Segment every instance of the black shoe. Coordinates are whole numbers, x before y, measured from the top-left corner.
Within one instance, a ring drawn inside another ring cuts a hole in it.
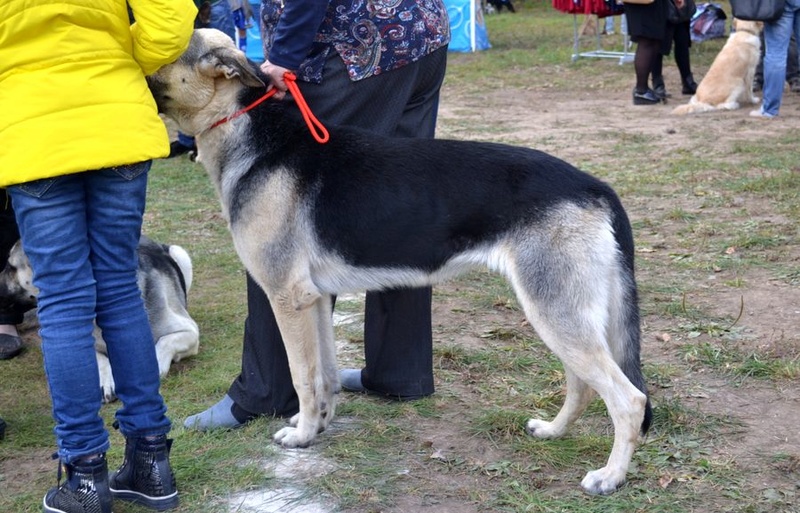
[[[6,428],[6,423],[1,417],[0,419],[0,440],[4,439]]]
[[[691,76],[683,81],[682,90],[682,95],[695,95],[697,88],[697,84]]]
[[[59,464],[58,479],[60,485],[49,490],[43,499],[43,512],[48,513],[112,513],[112,497],[109,487],[107,463],[104,454],[87,461],[80,460],[70,464],[63,464],[63,468],[66,472],[67,478],[65,482],[61,484],[62,470],[62,463]]]
[[[114,498],[138,504],[157,511],[164,511],[178,507],[179,499],[174,476],[169,461],[169,454],[172,443],[172,439],[167,439],[165,434],[150,439],[137,437],[126,438],[126,443],[124,461],[117,471],[113,473],[110,479],[110,490]]]
[[[648,89],[643,92],[637,91],[639,90],[634,90],[633,95],[633,105],[650,105],[657,104],[663,101],[663,98],[658,97],[652,89]]]
[[[176,140],[170,144],[170,152],[167,158],[173,158],[189,152],[197,152],[196,145],[188,146],[183,144]]]
[[[0,334],[0,360],[10,359],[18,355],[22,350],[23,345],[21,337],[7,334]]]

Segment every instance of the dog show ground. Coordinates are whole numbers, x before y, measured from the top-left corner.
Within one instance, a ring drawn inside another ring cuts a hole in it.
[[[631,221],[641,317],[641,362],[654,413],[651,430],[633,452],[626,482],[611,496],[588,495],[578,485],[587,473],[604,465],[612,448],[614,427],[602,400],[594,401],[569,433],[559,440],[539,440],[525,433],[528,418],[554,419],[565,399],[565,369],[536,336],[507,282],[481,269],[434,287],[434,396],[410,403],[389,402],[370,396],[340,392],[335,418],[309,449],[284,449],[272,441],[273,434],[287,426],[287,419],[259,419],[236,431],[200,433],[182,428],[182,420],[218,401],[239,371],[245,307],[245,277],[214,190],[203,167],[184,157],[154,163],[144,229],[153,239],[185,248],[192,258],[194,277],[187,307],[200,332],[199,354],[173,364],[161,387],[174,423],[172,460],[181,496],[180,513],[439,513],[572,512],[589,513],[800,513],[800,158],[800,95],[785,91],[779,118],[768,120],[748,117],[749,108],[690,116],[671,116],[672,109],[690,100],[680,94],[680,79],[671,56],[663,64],[669,103],[652,106],[632,106],[633,67],[610,59],[572,59],[572,18],[538,2],[515,2],[516,12],[486,16],[492,50],[468,54],[450,54],[436,137],[501,143],[543,150],[612,185]],[[0,511],[28,513],[41,510],[41,490],[53,485],[52,424],[36,331],[26,330],[24,354],[0,364],[0,414],[8,423],[6,438],[0,442]],[[338,367],[363,365],[362,295],[339,297],[334,318]],[[691,55],[694,74],[699,83],[726,40],[694,43]],[[121,436],[114,431],[110,461],[121,459]],[[606,47],[620,50],[621,36],[601,36]],[[102,408],[110,429],[117,403]],[[115,513],[142,513],[133,506],[115,505]],[[594,36],[582,41],[587,50],[595,46]]]

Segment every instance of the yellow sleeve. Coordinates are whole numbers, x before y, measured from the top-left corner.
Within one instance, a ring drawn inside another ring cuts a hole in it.
[[[175,61],[187,48],[193,31],[197,8],[192,0],[127,0],[134,14],[135,23],[131,27],[133,39],[133,57],[139,64],[145,75],[149,75],[157,71],[160,67]]]

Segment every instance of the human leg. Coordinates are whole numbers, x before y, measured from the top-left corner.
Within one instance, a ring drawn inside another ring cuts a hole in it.
[[[439,94],[446,67],[447,49],[442,48],[418,61],[391,72],[357,82],[350,80],[338,56],[330,59],[325,70],[325,81],[330,86],[326,88],[303,84],[303,92],[309,104],[320,119],[358,126],[391,136],[432,138],[435,133]],[[368,292],[365,307],[365,367],[360,373],[342,372],[342,384],[344,388],[358,391],[363,389],[396,398],[412,399],[432,394],[434,390],[432,366],[431,288],[401,289],[378,292]]]
[[[0,360],[9,359],[18,355],[22,350],[23,344],[15,326],[23,322],[25,310],[12,301],[0,297]],[[19,234],[10,197],[5,189],[0,189],[0,271],[5,267],[11,248],[19,238]]]
[[[661,40],[646,38],[641,36],[637,38],[637,46],[634,58],[634,67],[636,78],[636,84],[633,95],[633,103],[636,105],[643,105],[659,103],[661,101],[648,86],[648,80],[655,64],[660,55],[661,45]]]
[[[690,26],[688,22],[675,25],[673,38],[674,44],[674,59],[681,75],[682,87],[682,94],[687,95],[692,95],[696,92],[697,84],[696,84],[691,70],[690,53],[691,40],[690,35]]]
[[[150,328],[137,280],[138,257],[137,252],[146,197],[147,175],[150,166],[149,162],[86,173],[88,234],[91,248],[90,259],[96,283],[96,321],[103,333],[115,379],[116,392],[123,405],[115,414],[120,430],[126,437],[165,435],[170,429],[170,422],[166,415],[166,407],[159,391],[160,386],[159,371],[152,332]]]
[[[754,73],[753,89],[755,93],[756,92],[761,91],[763,87],[763,79],[764,59],[766,47],[764,37],[764,33],[763,29],[759,35],[760,41],[760,57]]]
[[[115,380],[117,394],[123,404],[116,414],[117,423],[126,440],[125,459],[109,480],[109,487],[114,498],[140,504],[160,512],[178,506],[179,497],[169,460],[170,441],[165,437],[171,426],[166,414],[166,407],[159,391],[160,384],[158,363],[152,334],[137,281],[137,252],[146,197],[147,175],[149,162],[86,173],[88,231],[91,248],[90,258],[97,285],[96,322],[102,330]]]
[[[767,117],[777,116],[781,105],[786,71],[786,59],[790,38],[794,24],[795,13],[788,2],[783,14],[778,20],[764,24],[764,36],[766,48],[764,60],[763,102],[760,110],[761,114]]]
[[[38,309],[45,369],[52,400],[59,460],[66,470],[67,480],[49,491],[44,500],[44,511],[79,513],[94,511],[111,512],[111,495],[107,485],[108,474],[104,454],[109,447],[108,434],[99,415],[101,398],[92,332],[95,306],[95,289],[89,254],[90,248],[87,231],[83,178],[80,174],[38,181],[10,188],[24,247],[34,270],[34,283],[40,290]]]
[[[90,248],[86,218],[86,203],[82,173],[51,179],[41,180],[10,188],[23,246],[34,270],[34,284],[39,288],[38,311],[45,369],[52,400],[59,457],[65,464],[86,455],[103,453],[109,448],[108,435],[99,414],[101,399],[93,336],[96,296],[95,284],[89,256]]]

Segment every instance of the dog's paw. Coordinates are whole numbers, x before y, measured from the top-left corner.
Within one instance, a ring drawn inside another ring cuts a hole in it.
[[[761,98],[754,96],[753,96],[751,100],[752,104],[757,104],[761,103]]]
[[[305,448],[310,446],[314,441],[314,436],[307,436],[299,429],[295,427],[285,427],[278,431],[273,437],[274,442],[285,448]]]
[[[115,386],[112,378],[109,382],[101,382],[101,386],[102,398],[103,403],[109,403],[114,402],[117,398],[115,392]]]
[[[625,481],[625,471],[621,472],[604,466],[603,468],[589,472],[582,480],[581,485],[586,492],[593,495],[607,495],[616,491]]]
[[[115,384],[110,364],[107,357],[98,353],[97,354],[100,387],[102,392],[103,402],[107,404],[116,400],[115,388]]]
[[[299,421],[300,415],[301,414],[297,413],[290,418],[288,422],[291,427],[297,427]]]
[[[542,439],[546,439],[557,438],[563,435],[563,431],[556,429],[553,423],[537,419],[529,419],[526,425],[526,432],[530,435]]]

